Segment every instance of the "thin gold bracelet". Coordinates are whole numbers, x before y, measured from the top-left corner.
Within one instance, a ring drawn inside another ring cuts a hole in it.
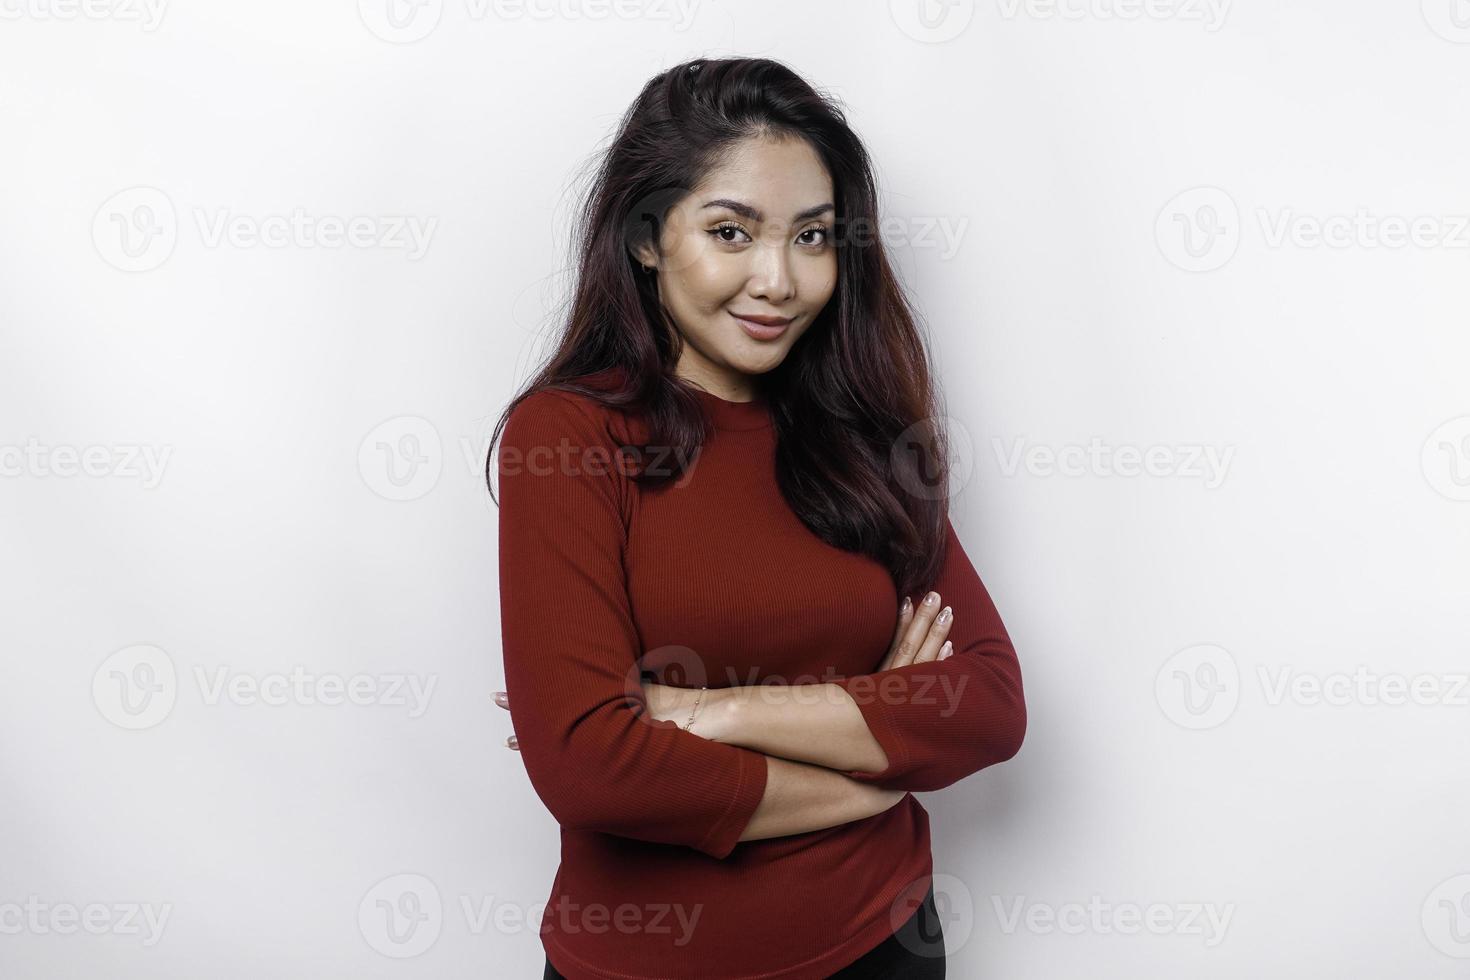
[[[702,700],[703,693],[707,688],[707,686],[702,686],[700,693],[697,697],[689,719],[683,727],[685,731],[689,731],[699,706]]]

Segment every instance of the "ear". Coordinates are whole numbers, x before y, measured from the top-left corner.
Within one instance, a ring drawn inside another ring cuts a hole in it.
[[[659,259],[657,254],[650,243],[644,242],[630,248],[633,257],[641,266],[657,267]]]

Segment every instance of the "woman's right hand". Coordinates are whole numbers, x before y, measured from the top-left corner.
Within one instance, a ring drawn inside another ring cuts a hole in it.
[[[915,663],[946,659],[953,651],[953,645],[946,640],[953,622],[953,613],[949,607],[942,607],[939,593],[930,591],[926,599],[915,607],[910,597],[906,597],[900,613],[890,649],[877,671],[882,671]]]

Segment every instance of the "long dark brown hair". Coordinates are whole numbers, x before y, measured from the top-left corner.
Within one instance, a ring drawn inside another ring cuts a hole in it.
[[[624,115],[578,208],[574,242],[575,291],[555,353],[498,418],[486,463],[486,481],[494,498],[495,447],[515,405],[543,387],[579,393],[608,407],[643,416],[651,444],[673,449],[664,459],[692,460],[708,434],[701,406],[693,389],[673,374],[682,342],[658,296],[655,275],[645,274],[631,249],[645,243],[659,252],[659,232],[671,206],[696,186],[737,142],[752,137],[805,139],[825,164],[833,182],[838,266],[835,292],[777,368],[754,380],[772,408],[778,484],[789,506],[815,534],[835,547],[867,555],[889,569],[901,596],[933,583],[942,562],[948,512],[946,431],[939,423],[932,367],[914,312],[894,275],[879,236],[875,182],[867,152],[834,99],[818,92],[785,64],[762,58],[700,59],[673,66],[650,80]],[[663,467],[658,474],[635,476],[644,485],[658,485],[681,475]],[[591,374],[618,379],[613,386],[589,382]]]

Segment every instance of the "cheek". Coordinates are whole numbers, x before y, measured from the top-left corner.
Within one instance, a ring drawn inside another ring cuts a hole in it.
[[[835,255],[830,254],[813,262],[805,274],[801,286],[801,292],[814,307],[824,304],[831,296],[835,290],[837,278],[837,264]]]
[[[681,284],[692,305],[706,311],[714,311],[727,304],[733,296],[739,292],[744,281],[744,273],[738,263],[710,251],[702,255],[679,273]]]

